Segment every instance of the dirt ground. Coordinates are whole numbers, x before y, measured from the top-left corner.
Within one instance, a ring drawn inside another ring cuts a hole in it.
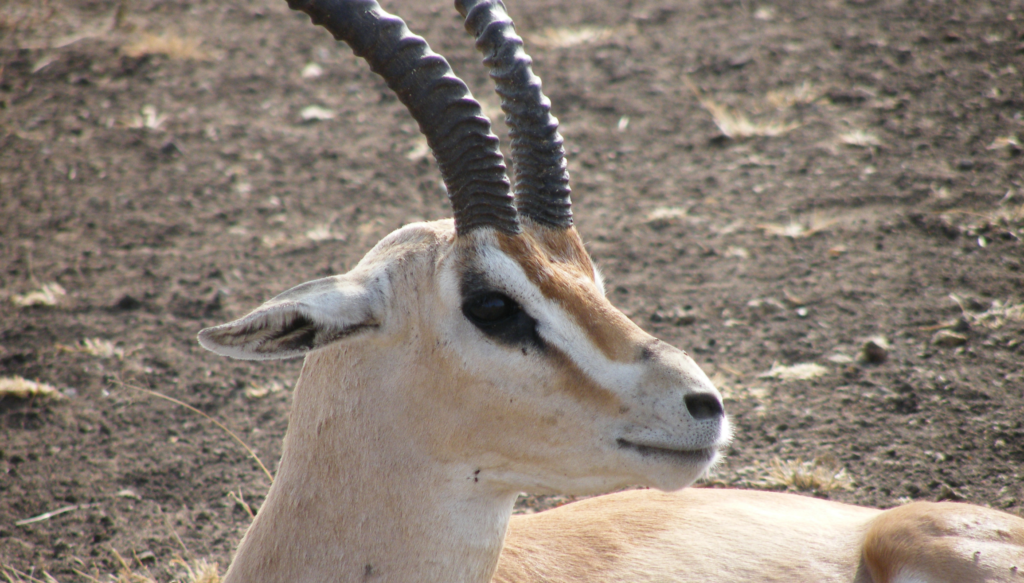
[[[1024,513],[1024,101],[1024,1],[827,0],[822,2],[740,0],[508,0],[566,139],[577,225],[606,277],[611,300],[646,330],[692,354],[721,388],[737,433],[724,461],[705,485],[795,489],[841,501],[887,507],[913,499],[953,499]],[[64,582],[116,571],[116,552],[165,581],[174,575],[173,557],[206,557],[224,566],[270,484],[255,462],[217,426],[190,410],[125,386],[153,389],[213,416],[237,433],[273,469],[287,423],[290,390],[301,361],[250,363],[219,358],[197,346],[197,330],[233,319],[294,284],[347,270],[383,235],[407,222],[450,216],[439,175],[409,115],[365,65],[281,1],[10,1],[0,8],[0,373],[53,385],[64,397],[0,399],[0,565]],[[449,0],[383,2],[448,58],[495,119],[498,108],[484,69]],[[781,475],[788,467],[819,474],[810,485]],[[525,511],[561,501],[526,498]]]

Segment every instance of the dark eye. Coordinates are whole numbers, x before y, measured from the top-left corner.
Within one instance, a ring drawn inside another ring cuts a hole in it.
[[[462,310],[464,316],[484,334],[495,341],[520,348],[532,347],[542,352],[546,348],[537,331],[537,323],[520,304],[508,296],[491,288],[487,289],[470,281],[468,284],[464,283],[463,288],[473,291],[464,292]]]
[[[469,319],[477,323],[496,323],[510,318],[520,311],[519,305],[506,295],[496,292],[489,292],[474,297],[465,302],[463,306],[463,312]]]

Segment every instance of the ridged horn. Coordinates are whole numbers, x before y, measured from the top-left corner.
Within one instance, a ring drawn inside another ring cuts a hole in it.
[[[492,227],[509,234],[521,232],[518,217],[497,138],[491,131],[490,123],[463,81],[456,77],[445,59],[431,50],[424,39],[411,33],[402,19],[386,12],[373,0],[288,0],[289,8],[309,14],[313,23],[324,27],[338,40],[346,42],[356,55],[365,59],[373,72],[379,74],[412,114],[435,156],[453,208],[457,234],[461,235],[481,227]]]
[[[490,76],[494,80],[509,129],[511,155],[513,170],[513,192],[520,215],[545,226],[562,229],[572,226],[570,190],[562,139],[557,130],[559,121],[550,114],[550,101],[542,92],[541,81],[531,70],[532,59],[523,51],[523,43],[500,0],[455,0],[456,8],[465,19],[465,29],[476,37],[476,46],[484,55],[484,62],[490,69]]]

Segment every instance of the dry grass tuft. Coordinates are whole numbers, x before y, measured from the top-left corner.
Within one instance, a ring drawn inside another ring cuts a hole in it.
[[[769,223],[761,223],[756,226],[763,230],[766,234],[776,236],[787,237],[793,239],[807,238],[819,233],[823,232],[837,222],[833,219],[824,219],[814,216],[806,223],[794,220],[787,224]]]
[[[685,205],[674,207],[658,207],[652,210],[644,217],[643,222],[657,229],[660,229],[679,221],[700,222],[688,213],[692,205]]]
[[[73,353],[81,353],[105,359],[116,358],[121,360],[124,356],[124,350],[118,347],[110,341],[98,338],[86,338],[73,345],[69,346],[57,343],[56,347],[59,351]]]
[[[281,382],[274,380],[265,383],[253,384],[245,388],[244,392],[244,396],[249,399],[261,399],[271,394],[275,394],[284,390],[284,386]]]
[[[779,110],[784,110],[794,107],[808,105],[818,100],[822,94],[822,90],[805,81],[799,85],[791,88],[773,90],[769,91],[765,96],[766,103],[773,108]]]
[[[811,462],[805,462],[800,459],[784,461],[776,457],[770,463],[768,477],[766,481],[769,486],[780,487],[801,492],[817,492],[822,493],[840,490],[853,490],[853,480],[847,475],[846,470],[839,465],[838,460],[831,456],[822,456]]]
[[[158,35],[150,33],[144,33],[129,43],[121,47],[121,52],[128,57],[136,58],[148,55],[162,54],[174,59],[189,60],[197,60],[201,61],[210,59],[210,54],[200,49],[201,40],[191,37],[182,37],[172,33],[165,33]]]
[[[828,368],[815,363],[804,363],[787,366],[781,365],[776,362],[769,371],[758,375],[758,378],[776,378],[782,380],[810,380],[824,375],[829,372]]]
[[[329,241],[343,241],[347,238],[344,234],[333,231],[331,224],[327,223],[316,226],[305,233],[307,239],[314,242]]]
[[[56,305],[62,298],[66,296],[66,292],[63,287],[56,283],[48,283],[42,285],[39,290],[32,291],[26,294],[18,294],[11,296],[11,300],[17,307],[46,306],[51,307]]]
[[[839,140],[844,144],[852,147],[869,149],[874,148],[878,148],[882,146],[881,141],[873,134],[860,130],[853,130],[839,135]]]
[[[54,387],[47,384],[34,381],[30,381],[19,376],[13,376],[11,377],[0,377],[0,400],[9,397],[22,399],[31,398],[53,398],[58,399],[63,397],[59,391]]]
[[[755,121],[750,118],[744,113],[731,110],[727,107],[708,98],[700,97],[700,103],[711,115],[722,134],[732,139],[739,140],[754,137],[777,137],[799,127],[797,122],[784,122],[775,120]]]
[[[1019,304],[1003,303],[996,300],[988,310],[976,316],[975,321],[984,326],[991,329],[996,329],[1001,327],[1007,322],[1024,322],[1024,304]]]
[[[563,27],[559,28],[548,27],[535,34],[528,35],[529,45],[541,48],[564,48],[602,41],[612,37],[615,31],[611,28],[603,27],[584,26],[580,27]]]
[[[983,312],[974,312],[966,308],[963,300],[954,294],[950,294],[950,298],[957,303],[961,310],[963,318],[972,325],[979,326],[993,330],[999,329],[1009,322],[1024,322],[1024,303],[1015,304],[1008,301],[1004,302],[997,300],[993,301],[989,308]]]
[[[968,235],[975,235],[993,229],[1006,232],[1014,239],[1020,239],[1024,232],[1024,202],[1020,201],[1024,193],[1024,188],[1009,188],[995,207],[987,210],[952,208],[938,213],[946,220],[954,222],[953,216],[962,216],[967,218],[961,228],[966,228]],[[948,187],[932,185],[932,194],[936,199],[946,200],[952,197]]]
[[[1024,146],[1016,136],[1012,135],[996,137],[991,144],[986,148],[989,150],[1001,150],[1009,154],[1015,154],[1024,150]]]
[[[139,114],[135,114],[125,122],[125,126],[132,129],[162,130],[163,123],[167,120],[167,116],[159,113],[155,106],[146,104],[142,107]]]
[[[221,583],[217,564],[200,559],[189,562],[180,558],[176,558],[171,561],[171,565],[181,569],[180,574],[173,579],[171,583]],[[91,583],[158,583],[155,579],[141,563],[137,568],[124,559],[116,550],[111,550],[121,567],[118,572],[102,579],[76,571],[81,576]],[[59,583],[51,578],[47,583]]]
[[[770,119],[761,121],[752,119],[748,114],[736,111],[706,96],[687,76],[682,79],[705,110],[709,112],[722,134],[731,139],[738,140],[754,137],[776,137],[800,127],[799,123]],[[808,85],[803,89],[770,92],[765,100],[777,110],[784,110],[795,105],[812,101],[817,97]]]
[[[174,561],[178,564],[185,570],[186,577],[183,583],[220,583],[220,579],[218,567],[217,563],[210,563],[202,559],[190,563],[180,560]]]
[[[337,114],[335,111],[316,105],[311,105],[302,109],[300,113],[300,119],[304,122],[309,122],[328,121],[336,118]]]
[[[172,579],[171,583],[221,583],[218,565],[202,559],[187,561],[180,558],[176,558],[171,561],[171,565],[179,570],[179,574]],[[78,575],[90,583],[158,583],[144,566],[134,567],[121,556],[116,550],[111,550],[119,563],[120,568],[116,574],[110,574],[103,578],[75,570]],[[0,564],[0,580],[10,583],[62,583],[45,571],[41,571],[41,576],[37,576],[33,573],[25,573],[7,565]]]
[[[44,570],[41,574],[42,578],[27,574],[8,566],[0,564],[0,577],[7,583],[60,583]]]

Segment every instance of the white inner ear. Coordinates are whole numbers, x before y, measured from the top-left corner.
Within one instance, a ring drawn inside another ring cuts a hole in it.
[[[226,324],[202,330],[198,337],[200,344],[209,350],[222,355],[245,360],[265,360],[298,357],[366,330],[379,327],[387,278],[376,278],[368,282],[350,273],[304,283],[277,296],[242,318]]]

